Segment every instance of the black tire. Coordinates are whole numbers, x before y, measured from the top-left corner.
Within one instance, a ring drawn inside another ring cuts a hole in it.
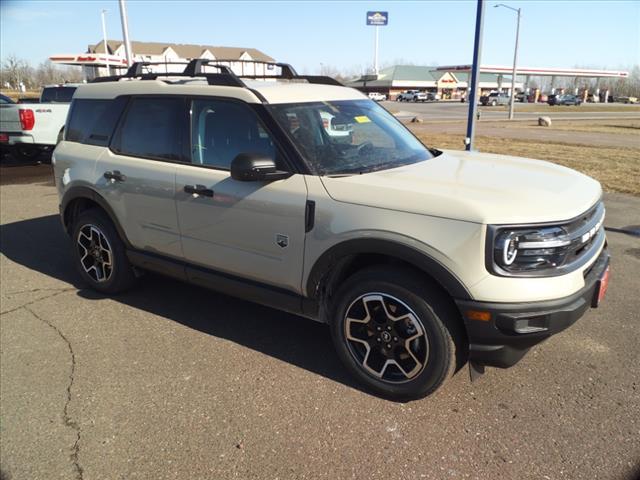
[[[122,292],[132,287],[136,278],[132,267],[126,255],[125,246],[112,222],[105,212],[99,209],[90,209],[80,213],[74,222],[72,230],[72,241],[74,262],[79,273],[85,283],[93,289],[106,294],[114,294]],[[100,249],[100,254],[91,255],[96,248]],[[94,260],[99,256],[103,260]],[[110,254],[104,253],[106,248]],[[93,269],[91,265],[93,261]]]
[[[29,162],[35,160],[39,156],[41,152],[40,148],[27,145],[16,145],[12,151],[13,156],[18,160],[24,162]]]
[[[345,281],[334,297],[331,327],[332,338],[339,357],[351,373],[369,390],[382,397],[398,401],[405,401],[424,397],[434,392],[454,373],[456,366],[456,339],[460,342],[463,338],[456,325],[458,313],[452,303],[441,290],[410,270],[391,267],[374,267],[358,272]],[[392,312],[400,314],[392,319],[385,312]],[[357,321],[372,318],[367,324]],[[384,338],[386,328],[388,332]]]

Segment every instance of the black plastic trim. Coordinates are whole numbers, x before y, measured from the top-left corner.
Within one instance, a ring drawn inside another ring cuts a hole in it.
[[[471,361],[485,365],[506,368],[515,364],[533,346],[569,327],[583,316],[585,312],[594,306],[593,301],[600,283],[600,279],[610,263],[609,251],[605,247],[585,276],[585,286],[574,294],[561,298],[547,301],[508,303],[482,302],[456,299],[456,303],[463,317],[469,340],[469,357]],[[489,321],[471,320],[468,314],[469,310],[489,312],[491,316]],[[524,323],[534,323],[538,330],[527,333],[521,333],[520,326]]]
[[[308,200],[306,201],[305,216],[305,233],[309,233],[313,229],[315,222],[315,201]]]
[[[317,314],[318,308],[316,303],[292,291],[243,278],[234,275],[205,268],[190,263],[156,254],[128,248],[127,255],[133,265],[142,269],[152,271],[175,278],[225,294],[315,320],[318,320]]]
[[[309,275],[306,286],[306,293],[311,298],[316,298],[319,288],[327,276],[340,261],[350,256],[361,254],[381,254],[407,262],[431,276],[437,282],[454,298],[468,300],[472,299],[471,294],[460,280],[444,266],[428,255],[411,247],[395,242],[378,239],[356,239],[345,241],[332,247],[321,256],[314,264]]]
[[[81,186],[75,186],[68,189],[65,193],[59,206],[63,227],[68,236],[72,233],[68,230],[71,226],[66,223],[67,210],[72,201],[78,199],[87,199],[92,201],[99,205],[108,215],[115,227],[120,237],[128,248],[131,245],[113,210],[105,199],[97,192],[89,187]]]

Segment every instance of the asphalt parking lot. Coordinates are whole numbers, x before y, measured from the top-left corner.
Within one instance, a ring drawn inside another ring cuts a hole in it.
[[[465,369],[431,398],[404,404],[381,400],[362,391],[343,370],[331,346],[328,329],[313,322],[164,278],[146,276],[135,291],[109,299],[82,288],[70,263],[70,247],[57,218],[57,198],[48,166],[1,167],[0,212],[0,435],[2,479],[323,479],[460,479],[634,479],[640,477],[640,279],[640,238],[613,230],[608,235],[612,256],[612,283],[602,308],[593,310],[570,329],[534,349],[518,365],[508,370],[491,370],[471,385]],[[623,195],[606,195],[608,228],[619,229],[640,226],[640,198]]]

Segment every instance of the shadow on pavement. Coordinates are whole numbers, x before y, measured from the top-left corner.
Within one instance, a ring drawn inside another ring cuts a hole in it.
[[[131,291],[111,298],[116,301],[168,319],[209,335],[226,339],[354,388],[361,389],[344,370],[333,349],[328,328],[314,321],[216,293],[171,279],[148,274],[142,278],[138,287]],[[82,289],[81,281],[73,266],[69,239],[64,233],[57,214],[15,222],[0,226],[0,252],[13,261],[27,268],[71,284],[79,288],[78,295],[89,300],[106,298],[97,292]]]

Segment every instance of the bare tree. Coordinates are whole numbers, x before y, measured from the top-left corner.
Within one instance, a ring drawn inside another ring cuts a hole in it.
[[[13,55],[9,55],[2,64],[0,71],[0,81],[4,87],[7,83],[11,89],[19,90],[22,83],[27,89],[31,88],[33,81],[33,69],[29,66],[27,62]]]

